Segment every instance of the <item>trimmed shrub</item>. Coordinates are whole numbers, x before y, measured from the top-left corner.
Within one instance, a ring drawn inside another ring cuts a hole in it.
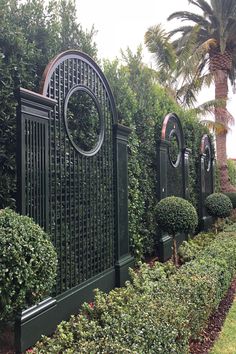
[[[231,201],[232,205],[235,210],[236,207],[236,193],[234,192],[226,192],[224,193]]]
[[[205,202],[205,206],[209,214],[210,215],[214,217],[220,218],[224,218],[229,216],[233,208],[232,202],[231,201],[229,197],[222,193],[213,193],[206,198]]]
[[[49,293],[53,286],[55,281],[57,260],[56,253],[53,246],[46,233],[28,217],[19,215],[9,208],[0,210],[0,320],[4,320],[13,319],[16,312],[43,299],[44,296]]]
[[[197,214],[195,208],[188,201],[184,199],[179,197],[171,196],[172,197],[167,197],[163,199],[157,204],[156,211],[156,216],[158,224],[163,230],[167,232],[171,235],[174,235],[179,232],[184,232],[188,233],[194,231],[197,225]]]
[[[192,239],[187,242],[188,241],[183,241],[183,242],[178,251],[180,261],[182,264],[190,261],[194,259],[195,259],[199,252],[203,250],[205,247],[209,246],[211,242],[215,240],[217,236],[215,233],[211,232],[207,233],[201,233],[196,236]]]
[[[182,233],[180,232],[189,233],[194,231],[196,227],[198,222],[198,218],[197,213],[195,209],[191,203],[184,199],[179,197],[171,196],[163,199],[157,204],[156,209],[156,219],[159,227],[164,231],[169,233],[169,235],[173,237],[173,254],[174,262],[177,266],[177,249],[175,237],[177,233]]]

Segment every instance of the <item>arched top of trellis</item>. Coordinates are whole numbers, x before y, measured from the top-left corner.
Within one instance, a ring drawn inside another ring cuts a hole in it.
[[[161,134],[161,140],[166,143],[168,144],[168,154],[170,162],[173,167],[178,167],[182,159],[182,154],[185,148],[185,141],[182,127],[181,122],[178,116],[174,113],[169,113],[171,114],[166,115],[163,122]]]
[[[73,68],[67,75],[71,76],[73,81],[81,84],[86,87],[87,86],[93,91],[96,89],[91,88],[93,78],[91,76],[96,76],[100,81],[102,85],[105,89],[109,102],[112,113],[113,119],[113,123],[117,123],[117,116],[115,104],[113,95],[111,89],[107,80],[100,68],[89,55],[86,54],[77,50],[68,50],[61,53],[54,58],[49,63],[45,69],[43,75],[40,85],[40,93],[45,96],[49,96],[48,92],[51,81],[53,75],[60,66],[69,61],[72,63],[71,68]],[[76,63],[81,63],[86,66],[92,75],[86,79],[81,77],[82,73],[78,69],[78,64],[76,67]]]
[[[212,167],[213,162],[214,158],[214,152],[212,147],[212,143],[210,138],[209,135],[205,134],[202,137],[200,147],[200,156],[203,156],[204,158],[204,164],[206,171],[209,171]]]
[[[166,140],[169,141],[172,136],[173,135],[170,135],[175,133],[179,139],[180,147],[183,148],[185,147],[185,141],[182,126],[181,122],[178,116],[174,113],[170,113],[165,116],[162,126],[161,137],[162,140]]]
[[[204,154],[206,153],[206,149],[210,149],[210,151],[213,159],[214,156],[213,155],[212,143],[210,138],[209,135],[205,134],[202,137],[201,141],[200,150],[200,154]]]

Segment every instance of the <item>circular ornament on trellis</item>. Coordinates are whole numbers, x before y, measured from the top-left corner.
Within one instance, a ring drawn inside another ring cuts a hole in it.
[[[181,123],[177,115],[173,113],[171,113],[166,116],[164,120],[162,128],[161,139],[167,141],[168,143],[168,155],[170,163],[174,168],[178,167],[181,161],[182,151],[184,147],[184,138]]]
[[[211,143],[209,136],[206,134],[204,134],[203,138],[202,136],[201,147],[201,153],[204,157],[204,167],[207,172],[209,172],[211,169],[212,165],[212,161],[213,157]]]
[[[169,135],[169,140],[168,153],[170,161],[173,167],[177,167],[179,165],[181,154],[180,149],[180,145],[179,138],[177,134],[175,129],[172,129]]]
[[[206,145],[205,148],[205,152],[204,150],[205,156],[204,163],[206,171],[209,172],[211,168],[211,153],[209,145]]]
[[[73,157],[73,153],[70,149],[71,145],[81,156],[91,157],[101,152],[100,157],[104,156],[109,151],[113,137],[112,133],[113,125],[117,123],[117,116],[114,98],[106,78],[97,64],[87,54],[74,50],[69,50],[60,54],[51,61],[47,66],[44,72],[40,87],[40,93],[55,100],[56,104],[51,114],[49,125],[50,141],[51,152],[55,155],[53,158],[58,159],[57,155],[61,149],[68,152],[66,155],[68,159]],[[68,154],[70,150],[70,158]]]
[[[104,121],[100,105],[97,99],[93,93],[89,88],[82,85],[76,85],[68,93],[65,99],[64,114],[65,125],[68,137],[71,143],[77,151],[84,155],[91,156],[97,153],[103,143],[104,135]]]

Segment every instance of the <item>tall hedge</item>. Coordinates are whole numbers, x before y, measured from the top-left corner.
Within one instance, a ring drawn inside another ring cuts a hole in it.
[[[93,38],[95,32],[93,28],[89,31],[83,31],[76,18],[76,13],[75,0],[58,0],[46,2],[39,0],[27,0],[23,2],[19,0],[1,0],[0,5],[1,24],[0,39],[0,153],[0,209],[7,206],[14,207],[15,203],[16,181],[16,162],[15,158],[16,140],[16,108],[17,102],[14,94],[19,86],[37,91],[44,70],[47,64],[54,56],[60,52],[71,48],[81,50],[96,58],[97,50]]]
[[[132,249],[137,259],[153,253],[156,248],[156,233],[155,206],[157,202],[157,172],[156,141],[160,139],[162,122],[164,118],[168,113],[175,112],[179,117],[182,123],[187,147],[191,149],[190,162],[190,174],[189,178],[190,200],[196,208],[198,204],[199,153],[201,138],[207,130],[199,121],[194,113],[181,109],[167,91],[158,84],[158,80],[157,73],[143,64],[141,49],[137,49],[137,53],[133,54],[130,50],[123,54],[123,65],[116,60],[112,62],[106,61],[104,64],[105,73],[112,88],[116,100],[119,122],[130,126],[133,130],[129,143],[129,210],[130,234],[132,241]]]
[[[96,60],[98,55],[94,41],[94,29],[85,32],[77,22],[76,15],[75,0],[65,0],[49,1],[48,6],[38,0],[22,2],[18,0],[3,0],[0,5],[1,20],[0,47],[0,87],[1,91],[0,106],[0,209],[7,206],[14,207],[16,186],[16,165],[15,156],[16,134],[15,124],[16,112],[16,100],[13,94],[19,86],[38,91],[38,86],[45,66],[55,55],[64,50],[71,48],[82,50],[90,55]],[[124,55],[123,65],[117,61],[104,63],[104,69],[113,90],[117,105],[119,121],[131,127],[133,132],[130,139],[129,176],[129,192],[130,233],[132,240],[132,250],[138,260],[146,254],[151,254],[155,248],[156,234],[154,211],[156,200],[156,141],[159,136],[163,118],[167,113],[174,112],[178,114],[183,124],[187,146],[192,150],[190,162],[190,197],[193,204],[197,206],[197,159],[201,135],[205,130],[193,114],[182,110],[165,90],[159,86],[157,73],[145,66],[142,61],[142,53],[140,48],[134,55],[128,50]]]

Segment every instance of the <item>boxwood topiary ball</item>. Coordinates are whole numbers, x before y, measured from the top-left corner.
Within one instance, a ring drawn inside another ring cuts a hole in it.
[[[215,217],[224,218],[229,216],[233,208],[232,202],[228,196],[222,193],[213,193],[206,198],[205,202],[205,206],[209,214],[210,215]]]
[[[57,257],[53,246],[47,234],[27,216],[22,216],[7,208],[0,211],[0,320],[6,320],[13,319],[17,311],[24,309],[30,305],[34,304],[44,298],[51,290],[54,284],[56,276]]]
[[[157,204],[156,209],[156,216],[157,222],[161,229],[167,232],[171,235],[175,235],[176,233],[183,232],[188,233],[195,230],[198,222],[198,218],[197,213],[195,209],[191,203],[184,199],[179,197],[171,196],[172,197],[167,197],[163,199]]]

